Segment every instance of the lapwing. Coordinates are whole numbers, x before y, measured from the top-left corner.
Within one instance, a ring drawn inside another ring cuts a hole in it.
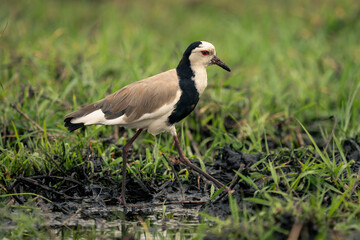
[[[123,150],[122,185],[120,200],[122,204],[126,205],[125,196],[126,168],[128,151],[131,145],[143,130],[146,130],[153,135],[156,135],[163,132],[171,132],[180,157],[180,161],[196,171],[214,183],[220,188],[225,187],[222,183],[193,164],[189,160],[184,154],[180,146],[175,126],[180,121],[190,114],[194,109],[207,86],[207,74],[206,70],[207,66],[215,64],[230,72],[230,68],[216,56],[216,52],[215,48],[211,43],[204,41],[197,41],[190,44],[184,53],[177,67],[142,80],[134,82],[122,88],[116,92],[104,98],[81,109],[66,115],[64,122],[69,131],[73,131],[79,128],[90,125],[118,125],[122,127],[137,129],[136,134],[124,145]]]

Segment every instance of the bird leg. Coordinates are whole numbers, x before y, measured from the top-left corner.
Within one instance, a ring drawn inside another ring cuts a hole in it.
[[[188,166],[197,172],[202,175],[206,178],[214,183],[220,188],[224,187],[224,184],[223,184],[219,181],[207,173],[197,166],[191,163],[189,159],[185,157],[185,156],[180,146],[180,144],[178,138],[176,134],[173,134],[173,136],[175,143],[176,147],[177,147],[180,158],[180,161]],[[228,190],[226,187],[224,190]]]
[[[123,206],[126,206],[125,193],[126,178],[126,174],[127,158],[128,152],[130,149],[132,144],[142,131],[144,129],[138,129],[137,131],[131,139],[127,142],[123,148],[123,157],[122,176],[122,183],[121,194],[119,200],[121,201],[119,202],[125,205]]]

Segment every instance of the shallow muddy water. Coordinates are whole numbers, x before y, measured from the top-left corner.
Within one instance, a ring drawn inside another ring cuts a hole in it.
[[[47,217],[46,227],[51,229],[53,235],[61,238],[73,235],[71,231],[77,231],[80,229],[83,234],[104,238],[109,237],[113,238],[146,239],[176,238],[181,236],[182,239],[191,239],[194,235],[200,223],[198,213],[200,206],[194,206],[190,208],[185,208],[178,205],[168,205],[166,206],[161,206],[137,208],[129,207],[125,215],[123,207],[108,207],[105,209],[95,208],[81,209],[71,216],[56,212],[49,213]],[[94,218],[97,214],[100,217]]]

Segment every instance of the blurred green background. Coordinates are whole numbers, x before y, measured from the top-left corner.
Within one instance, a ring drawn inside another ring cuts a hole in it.
[[[219,57],[232,68],[231,74],[212,66],[208,70],[209,87],[199,105],[213,118],[223,118],[230,113],[230,117],[237,122],[235,133],[247,135],[251,132],[263,132],[269,120],[281,121],[293,116],[303,121],[335,115],[343,122],[343,136],[354,135],[360,131],[354,120],[360,115],[356,110],[345,129],[345,108],[359,81],[359,60],[360,56],[359,33],[359,5],[354,1],[161,1],[2,1],[0,12],[0,27],[3,31],[0,40],[1,83],[2,121],[7,127],[12,119],[17,127],[29,128],[28,122],[16,120],[18,114],[8,107],[8,103],[17,103],[24,88],[32,88],[36,96],[47,96],[35,102],[23,103],[22,109],[41,125],[45,122],[48,128],[58,129],[64,114],[79,107],[73,104],[83,105],[95,101],[129,83],[177,66],[182,53],[192,41],[205,40],[215,44]],[[205,117],[201,124],[206,124],[209,120]],[[355,103],[359,107],[359,96]]]

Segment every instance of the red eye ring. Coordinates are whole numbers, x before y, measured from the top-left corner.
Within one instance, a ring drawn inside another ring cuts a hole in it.
[[[201,51],[202,55],[207,56],[205,55],[209,55],[209,52],[207,51]]]

